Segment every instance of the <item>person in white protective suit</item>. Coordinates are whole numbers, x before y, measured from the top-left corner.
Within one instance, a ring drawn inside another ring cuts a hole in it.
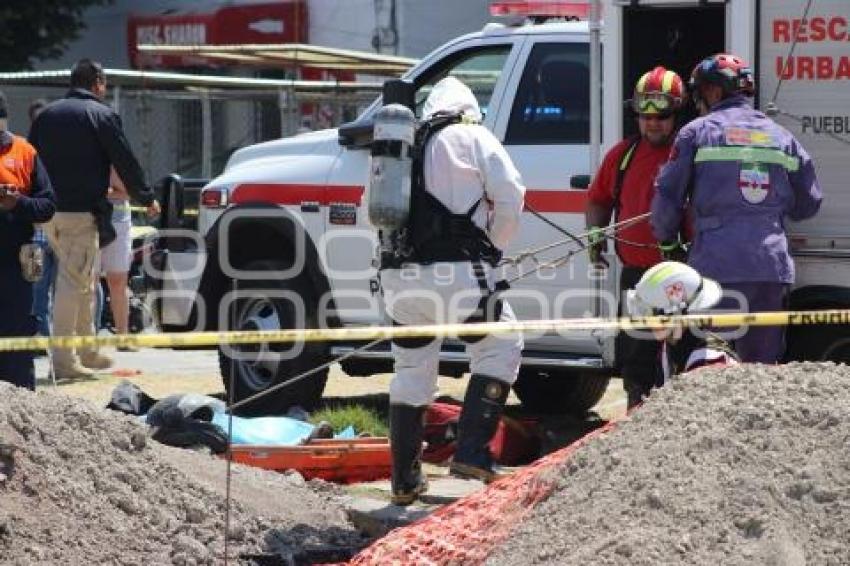
[[[423,107],[423,125],[418,129],[414,160],[408,240],[411,249],[403,261],[391,266],[382,265],[381,281],[386,309],[394,324],[406,326],[445,323],[516,320],[510,305],[497,295],[507,286],[499,282],[496,267],[503,251],[518,231],[525,190],[519,173],[499,141],[480,122],[482,113],[470,88],[451,76],[436,83]],[[509,391],[517,376],[523,343],[520,333],[464,337],[470,357],[471,376],[459,422],[457,449],[449,471],[454,475],[490,481],[496,477],[488,445],[495,432]],[[442,338],[394,340],[392,345],[396,374],[390,386],[390,432],[393,460],[392,488],[394,504],[408,505],[428,488],[420,463],[425,411],[437,393],[438,361]]]
[[[721,286],[714,280],[702,276],[695,269],[683,263],[667,261],[656,265],[647,271],[632,290],[627,291],[628,312],[635,317],[694,314],[711,308],[718,304],[723,294]],[[706,366],[718,364],[727,365],[738,363],[738,359],[730,345],[716,335],[703,328],[678,325],[668,328],[652,330],[655,337],[662,342],[661,365],[662,376],[659,382],[663,383],[673,376]]]

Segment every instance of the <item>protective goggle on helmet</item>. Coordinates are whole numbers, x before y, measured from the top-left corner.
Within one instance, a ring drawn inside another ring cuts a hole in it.
[[[677,262],[667,261],[656,265],[647,271],[632,290],[628,290],[626,298],[628,312],[632,316],[674,315],[709,309],[721,301],[722,289],[716,281],[702,276],[690,266]]]
[[[659,66],[645,74],[637,81],[631,101],[632,109],[637,113],[643,115],[659,115],[663,117],[669,116],[680,109],[684,101],[685,89],[682,79],[674,72]]]

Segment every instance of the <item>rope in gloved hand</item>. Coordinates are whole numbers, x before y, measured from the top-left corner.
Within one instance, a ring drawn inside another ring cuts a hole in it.
[[[589,248],[590,244],[586,242],[594,228],[579,234],[574,234],[570,233],[561,227],[557,227],[558,231],[569,235],[568,237],[539,247],[521,251],[514,256],[503,258],[502,265],[513,265],[517,266],[524,261],[528,259],[532,259],[536,261],[536,256],[542,253],[561,246],[572,243],[578,243],[579,247],[559,259],[566,257],[571,257]],[[650,213],[646,213],[603,227],[595,228],[608,238],[623,228],[639,222],[645,221],[650,217]],[[547,224],[555,225],[547,219]]]
[[[538,211],[526,202],[524,205],[525,209],[527,210],[540,220],[542,221],[559,232],[567,236],[569,240],[571,240],[582,248],[586,247],[586,244],[577,236],[558,225]]]

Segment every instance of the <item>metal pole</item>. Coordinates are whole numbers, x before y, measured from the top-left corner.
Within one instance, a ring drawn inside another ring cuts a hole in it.
[[[600,162],[601,128],[601,60],[600,19],[601,7],[600,0],[593,0],[590,5],[589,29],[590,37],[590,58],[589,62],[590,84],[590,142],[589,165],[591,174],[595,174]]]
[[[287,96],[289,104],[288,111],[289,109],[288,118],[288,129],[287,136],[291,136],[295,134],[299,128],[300,110],[297,94],[293,86],[288,89],[288,96]]]
[[[595,175],[600,163],[601,127],[601,60],[600,17],[601,9],[600,0],[592,0],[590,4],[589,26],[590,54],[589,62],[590,86],[590,105],[589,168],[591,175]],[[591,302],[591,311],[594,316],[598,317],[603,315],[603,309],[602,294],[606,287],[607,270],[601,269],[591,266],[588,274],[593,278],[594,286],[593,298]]]
[[[280,125],[280,137],[287,137],[287,132],[286,132],[288,120],[287,113],[287,93],[282,89],[278,89],[278,105]]]
[[[211,103],[208,90],[201,90],[200,98],[202,117],[202,152],[201,161],[202,166],[201,177],[209,180],[212,176],[212,126]]]

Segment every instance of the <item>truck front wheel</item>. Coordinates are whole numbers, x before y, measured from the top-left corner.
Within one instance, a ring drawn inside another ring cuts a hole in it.
[[[611,378],[605,375],[591,372],[573,371],[551,371],[528,367],[530,368],[521,368],[517,379],[513,386],[514,392],[528,411],[540,414],[569,414],[579,416],[583,415],[594,406],[604,395]]]
[[[326,359],[326,344],[315,342],[294,343],[270,343],[239,345],[223,345],[219,347],[219,362],[225,390],[237,402],[251,397],[325,363]],[[242,280],[235,285],[236,297],[230,304],[227,317],[229,330],[246,331],[279,330],[316,327],[316,300],[309,284],[302,277],[283,281],[271,279],[265,280]],[[297,405],[311,411],[320,401],[329,374],[326,368],[289,385],[284,386],[253,401],[236,412],[243,415],[283,415],[290,406]],[[276,261],[253,261],[243,269],[247,271],[272,271],[286,269]]]

